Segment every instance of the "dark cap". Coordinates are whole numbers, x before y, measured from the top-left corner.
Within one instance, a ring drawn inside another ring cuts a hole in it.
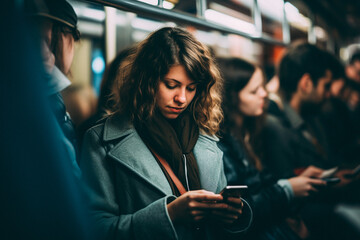
[[[26,8],[30,16],[39,16],[48,18],[64,24],[76,30],[77,20],[77,16],[72,6],[65,0],[33,0],[24,2],[29,4]]]

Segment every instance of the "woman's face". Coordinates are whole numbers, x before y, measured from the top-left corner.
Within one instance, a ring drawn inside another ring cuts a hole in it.
[[[263,86],[264,80],[262,72],[259,68],[257,68],[247,84],[243,89],[239,91],[238,95],[239,99],[239,108],[240,112],[246,116],[258,116],[262,114],[265,100],[267,93]]]
[[[196,89],[197,84],[187,75],[185,68],[181,65],[175,65],[170,68],[168,73],[165,75],[164,79],[160,79],[159,87],[156,96],[156,102],[158,108],[165,118],[170,119],[175,119],[186,109],[193,99],[195,95]]]

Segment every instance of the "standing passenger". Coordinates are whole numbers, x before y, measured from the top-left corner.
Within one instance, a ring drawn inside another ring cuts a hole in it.
[[[236,234],[246,230],[251,221],[251,212],[247,205],[242,207],[246,202],[238,198],[228,198],[228,202],[223,202],[223,197],[217,193],[227,184],[223,170],[222,153],[215,144],[218,140],[214,135],[218,130],[222,117],[220,95],[221,79],[208,50],[189,33],[178,28],[163,28],[153,33],[145,40],[141,42],[119,90],[119,98],[117,102],[117,109],[105,123],[92,128],[85,134],[81,163],[84,179],[88,186],[90,209],[102,232],[105,239],[225,239],[217,233],[227,233]]]
[[[77,16],[73,8],[67,1],[63,0],[56,1],[50,0],[45,0],[41,1],[25,1],[27,13],[38,27],[41,43],[44,64],[49,75],[46,84],[51,107],[58,123],[62,130],[65,136],[63,143],[66,147],[67,153],[72,160],[73,170],[76,175],[80,175],[80,170],[77,164],[77,140],[73,124],[66,109],[61,92],[71,84],[70,80],[65,76],[69,74],[74,55],[74,43],[79,40],[80,34],[77,28]]]

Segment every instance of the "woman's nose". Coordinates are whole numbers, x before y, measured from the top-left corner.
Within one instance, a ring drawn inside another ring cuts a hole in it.
[[[176,95],[174,101],[175,99],[175,102],[183,104],[184,103],[186,103],[186,90],[184,89],[179,89],[179,90]]]
[[[264,98],[268,95],[267,92],[264,87],[261,87],[260,90],[260,96]]]

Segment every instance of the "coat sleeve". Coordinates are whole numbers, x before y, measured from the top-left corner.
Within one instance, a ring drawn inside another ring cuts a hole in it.
[[[166,205],[176,198],[172,196],[163,197],[157,200],[145,207],[136,211],[131,214],[123,214],[119,205],[114,185],[114,181],[115,169],[107,157],[106,150],[97,130],[93,128],[88,130],[84,138],[84,142],[82,150],[80,165],[83,173],[82,178],[85,184],[85,195],[88,202],[90,214],[94,221],[98,229],[99,239],[177,239],[177,235],[168,214]]]
[[[294,175],[293,172],[294,166],[293,162],[295,158],[294,154],[292,151],[292,140],[289,132],[275,116],[268,115],[263,129],[264,153],[263,162],[266,168],[272,172],[272,173],[277,179],[290,177]]]

